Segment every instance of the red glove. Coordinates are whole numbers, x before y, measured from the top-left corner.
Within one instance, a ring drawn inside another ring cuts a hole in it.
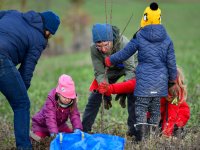
[[[124,82],[111,84],[109,84],[104,82],[100,83],[98,89],[99,93],[104,94],[108,96],[110,96],[112,94],[126,94],[133,93],[136,85],[136,80],[134,79],[132,79]]]
[[[112,86],[110,85],[106,82],[101,82],[99,85],[98,89],[99,93],[103,94],[107,96],[110,96],[112,94],[113,90],[112,91]]]
[[[105,63],[106,68],[107,67],[111,67],[112,65],[111,60],[110,62],[110,57],[106,57],[104,61]]]

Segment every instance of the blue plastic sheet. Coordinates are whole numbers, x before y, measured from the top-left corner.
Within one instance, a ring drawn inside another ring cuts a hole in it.
[[[106,134],[89,134],[79,131],[79,132],[67,134],[65,133],[59,133],[56,137],[51,143],[50,146],[50,150],[122,150],[124,149],[125,139],[121,137],[117,136],[110,135]]]

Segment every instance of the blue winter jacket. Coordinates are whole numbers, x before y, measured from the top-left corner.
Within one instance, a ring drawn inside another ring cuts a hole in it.
[[[31,79],[36,65],[39,58],[42,52],[45,48],[47,44],[47,40],[44,37],[43,21],[39,13],[32,11],[30,11],[26,13],[22,13],[18,11],[14,10],[9,10],[7,11],[0,11],[0,54],[2,54],[6,56],[16,65],[20,64],[19,71],[21,75],[27,89],[29,88]]]
[[[168,95],[168,80],[175,80],[177,75],[176,64],[175,54],[173,44],[165,29],[162,25],[148,25],[138,31],[135,37],[127,44],[125,48],[114,54],[110,56],[110,60],[112,64],[116,64],[123,61],[127,59],[131,56],[138,50],[138,65],[136,69],[136,88],[134,94],[135,96],[146,97],[163,97]]]

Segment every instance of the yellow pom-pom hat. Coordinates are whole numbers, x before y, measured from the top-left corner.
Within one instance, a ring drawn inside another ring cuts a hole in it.
[[[150,4],[151,5],[147,7],[144,12],[141,22],[141,27],[142,27],[153,24],[161,24],[161,11],[158,7],[158,4],[154,2]]]

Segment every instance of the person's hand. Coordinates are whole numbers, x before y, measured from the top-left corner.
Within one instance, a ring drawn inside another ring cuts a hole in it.
[[[119,101],[119,103],[123,109],[124,108],[126,107],[126,100],[127,94],[117,94],[115,98],[116,101],[120,100]]]
[[[79,129],[74,129],[74,133],[78,133],[82,131]]]
[[[112,65],[111,60],[110,62],[110,57],[109,56],[105,58],[104,62],[106,67],[111,67]]]
[[[57,134],[55,133],[50,133],[50,136],[51,138],[55,138]]]
[[[113,93],[111,93],[111,89],[109,83],[105,82],[101,82],[98,87],[99,94],[100,93],[104,95],[109,96]]]
[[[112,97],[110,96],[104,96],[104,108],[108,110],[112,107],[112,102],[111,104]]]

